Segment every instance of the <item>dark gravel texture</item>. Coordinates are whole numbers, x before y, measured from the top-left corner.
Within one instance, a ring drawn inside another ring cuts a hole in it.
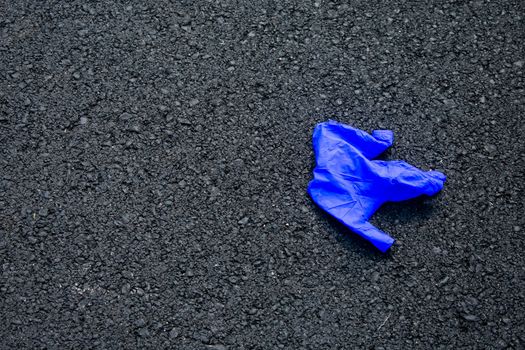
[[[525,343],[524,199],[524,1],[413,1],[408,4],[379,1],[162,1],[124,2],[0,0],[0,349],[279,349],[521,349]],[[424,169],[438,169],[449,175],[444,191],[437,196],[383,207],[372,222],[398,240],[390,253],[382,255],[316,208],[305,192],[314,163],[310,136],[315,123],[332,118],[364,129],[389,128],[395,131],[395,147],[384,157],[402,159]]]

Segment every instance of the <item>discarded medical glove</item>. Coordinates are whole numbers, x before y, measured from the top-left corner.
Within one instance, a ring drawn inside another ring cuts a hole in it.
[[[441,190],[446,179],[445,175],[437,171],[423,171],[402,161],[390,161],[372,160],[393,144],[393,132],[389,130],[375,130],[370,134],[347,125],[330,120],[317,125],[313,134],[313,145],[316,161],[316,166],[313,172],[314,178],[309,184],[308,191],[315,203],[353,231],[368,240],[383,253],[394,244],[394,239],[369,223],[368,220],[381,205],[388,201],[402,201],[422,195],[433,195]]]

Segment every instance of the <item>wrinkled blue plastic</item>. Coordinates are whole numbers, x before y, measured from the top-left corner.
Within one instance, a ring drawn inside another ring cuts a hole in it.
[[[386,252],[394,243],[394,239],[368,222],[373,213],[384,203],[388,201],[398,202],[422,195],[434,195],[443,188],[447,176],[437,171],[423,171],[403,161],[392,161],[372,160],[393,144],[393,132],[389,130],[376,130],[370,133],[331,120],[317,125],[313,134],[313,145],[316,161],[316,166],[313,172],[314,179],[309,183],[308,192],[316,204],[353,231],[369,241],[382,252]]]

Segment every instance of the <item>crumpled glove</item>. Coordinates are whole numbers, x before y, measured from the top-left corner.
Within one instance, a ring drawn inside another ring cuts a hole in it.
[[[392,161],[372,160],[393,144],[393,132],[389,130],[374,130],[371,135],[361,130],[331,120],[317,125],[313,134],[313,142],[316,164],[313,174],[314,178],[308,185],[308,192],[316,204],[353,231],[369,241],[382,252],[386,252],[394,243],[394,239],[368,222],[373,213],[384,203],[388,201],[398,202],[422,195],[434,195],[443,188],[447,176],[437,171],[423,171],[403,161]]]

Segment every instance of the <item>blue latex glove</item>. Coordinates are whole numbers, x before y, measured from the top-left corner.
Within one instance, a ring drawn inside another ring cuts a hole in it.
[[[315,203],[353,231],[368,240],[383,253],[394,244],[394,239],[369,223],[368,220],[381,205],[388,201],[402,201],[422,195],[433,195],[441,190],[446,179],[445,175],[436,171],[423,171],[402,161],[390,161],[372,160],[393,144],[393,132],[389,130],[374,130],[371,135],[361,130],[331,120],[317,125],[313,134],[313,144],[316,161],[316,166],[313,172],[314,178],[309,184],[308,191]]]

